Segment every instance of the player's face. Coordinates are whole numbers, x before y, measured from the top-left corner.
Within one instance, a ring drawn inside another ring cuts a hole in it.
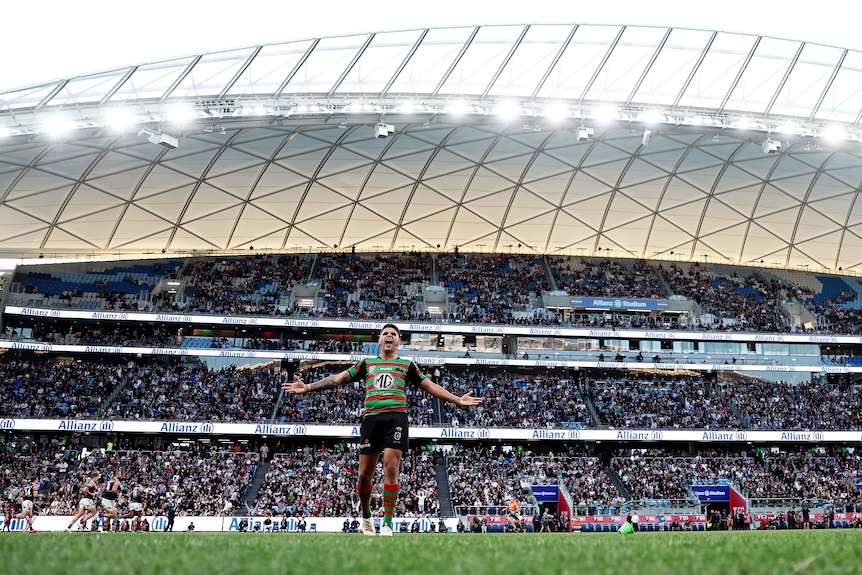
[[[400,337],[395,329],[387,327],[380,333],[379,342],[382,350],[387,351],[396,351],[400,343]]]

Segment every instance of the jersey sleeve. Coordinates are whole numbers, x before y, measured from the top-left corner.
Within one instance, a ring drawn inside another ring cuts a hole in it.
[[[366,361],[367,360],[363,359],[347,370],[349,374],[352,381],[364,381],[366,376],[367,371],[366,366]]]
[[[408,369],[406,378],[407,382],[413,385],[417,386],[427,377],[419,368],[416,364],[411,361]]]

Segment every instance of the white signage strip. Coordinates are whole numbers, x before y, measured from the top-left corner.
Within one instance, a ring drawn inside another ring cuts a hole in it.
[[[862,431],[808,431],[786,430],[764,431],[732,430],[649,430],[505,428],[414,427],[410,431],[411,439],[444,441],[455,440],[572,441],[683,442],[722,443],[726,442],[791,443],[805,442],[818,443],[862,441]],[[359,426],[291,423],[280,424],[173,421],[94,420],[78,419],[23,419],[8,418],[0,420],[0,430],[89,433],[164,433],[194,436],[287,436],[359,439]]]
[[[245,517],[231,516],[189,516],[176,514],[172,532],[186,532],[193,523],[195,532],[240,532],[240,522],[244,519],[248,522],[247,532],[257,531],[262,532],[266,529],[265,516],[249,516]],[[345,517],[316,517],[306,516],[305,533],[326,532],[342,532]],[[40,532],[63,532],[73,517],[69,515],[53,516],[39,516],[34,519],[34,528]],[[406,518],[395,516],[393,520],[393,527],[397,532],[404,521],[412,527],[413,522],[418,522],[419,530],[424,533],[429,531],[432,523],[437,527],[439,520],[426,517],[418,518]],[[300,518],[290,516],[286,520],[285,530],[281,529],[282,515],[273,515],[269,519],[276,524],[270,530],[277,532],[297,533]],[[144,515],[150,526],[150,531],[162,532],[169,523],[166,516]],[[12,518],[8,527],[11,532],[24,532],[27,526],[27,519]],[[458,519],[448,518],[443,521],[450,532],[456,531]],[[0,530],[6,530],[3,516],[0,514]],[[98,518],[93,519],[101,526],[105,520]],[[383,519],[375,517],[375,523],[379,525]],[[76,526],[72,533],[79,532]]]
[[[787,334],[768,334],[749,332],[717,332],[650,330],[627,330],[514,326],[486,326],[482,325],[394,322],[403,331],[423,333],[441,333],[595,338],[604,339],[632,339],[743,342],[836,344],[862,344],[862,337],[845,335]],[[387,321],[362,321],[285,318],[274,316],[227,316],[101,311],[65,310],[31,307],[7,306],[4,313],[21,316],[84,320],[103,320],[123,322],[136,322],[178,323],[211,326],[215,325],[234,326],[323,328],[378,331]]]
[[[446,365],[505,367],[580,368],[617,369],[651,369],[673,371],[726,371],[749,372],[799,372],[822,373],[862,373],[862,366],[825,366],[821,364],[792,366],[768,364],[714,364],[692,363],[608,362],[556,360],[500,359],[402,355],[403,358],[411,360],[421,366]],[[74,345],[0,341],[0,348],[47,353],[131,354],[136,355],[217,357],[243,359],[280,360],[300,361],[305,360],[324,360],[354,363],[368,356],[353,354],[337,354],[285,351],[204,349],[133,347],[86,345]]]

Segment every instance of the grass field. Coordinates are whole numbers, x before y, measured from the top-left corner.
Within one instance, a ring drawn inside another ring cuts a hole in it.
[[[397,534],[391,538],[368,538],[359,534],[145,533],[8,533],[0,534],[0,573],[93,575],[103,573],[152,575],[161,574],[200,574],[213,575],[292,574],[323,575],[345,573],[396,575],[565,574],[659,574],[734,575],[851,574],[862,573],[862,530],[740,532],[601,534]]]

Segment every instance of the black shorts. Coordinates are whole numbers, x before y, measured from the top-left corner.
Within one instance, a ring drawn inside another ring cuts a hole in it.
[[[406,413],[400,412],[392,412],[363,417],[360,429],[360,454],[380,453],[384,448],[393,448],[406,452],[409,446],[408,425],[408,417]]]

